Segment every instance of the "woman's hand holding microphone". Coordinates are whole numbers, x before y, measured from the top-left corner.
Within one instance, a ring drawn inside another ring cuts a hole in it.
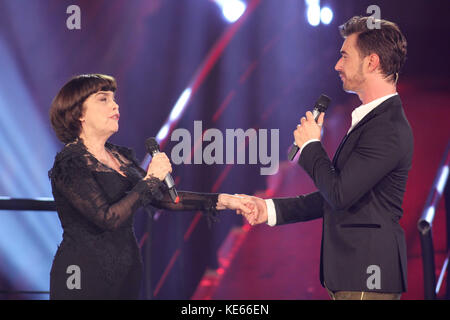
[[[158,178],[159,180],[164,181],[164,180],[167,175],[167,174],[172,172],[172,167],[169,159],[165,153],[163,152],[159,152],[153,156],[151,161],[147,169],[147,174],[144,179],[148,179],[152,177]]]

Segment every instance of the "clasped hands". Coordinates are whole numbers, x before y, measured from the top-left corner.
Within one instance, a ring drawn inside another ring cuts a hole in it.
[[[267,206],[264,200],[260,198],[252,196],[241,194],[232,195],[228,194],[220,194],[218,198],[216,209],[221,210],[227,209],[231,210],[235,210],[237,214],[242,214],[247,220],[249,224],[254,225],[263,223],[267,222],[268,218]]]

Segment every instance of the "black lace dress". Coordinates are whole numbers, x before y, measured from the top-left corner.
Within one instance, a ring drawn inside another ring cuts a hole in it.
[[[49,171],[54,199],[63,230],[63,239],[55,255],[50,274],[50,299],[135,299],[139,297],[141,279],[143,268],[142,260],[133,229],[133,214],[139,207],[148,205],[173,210],[202,210],[210,214],[215,212],[218,195],[187,192],[179,192],[180,202],[175,204],[171,201],[165,185],[158,178],[143,179],[146,173],[139,165],[131,149],[106,143],[106,146],[121,164],[121,170],[125,176],[98,161],[93,155],[88,152],[81,140],[67,145],[56,155],[53,168]]]

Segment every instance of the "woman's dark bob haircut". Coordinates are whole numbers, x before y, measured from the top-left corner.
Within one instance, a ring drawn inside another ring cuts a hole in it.
[[[116,80],[111,76],[100,74],[87,74],[73,77],[62,87],[52,102],[49,113],[50,121],[58,139],[65,144],[72,142],[78,138],[81,132],[81,123],[79,119],[83,114],[83,106],[84,102],[90,95],[100,91],[110,91],[115,92],[117,88]]]

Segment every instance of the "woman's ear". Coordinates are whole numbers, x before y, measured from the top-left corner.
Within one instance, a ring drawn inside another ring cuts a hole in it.
[[[81,114],[79,118],[80,123],[81,122],[84,122],[85,121],[86,109],[86,102],[83,102],[82,106],[81,107]]]
[[[79,117],[81,118],[78,119],[80,122],[81,127],[85,121],[85,118],[83,114],[82,116]]]

